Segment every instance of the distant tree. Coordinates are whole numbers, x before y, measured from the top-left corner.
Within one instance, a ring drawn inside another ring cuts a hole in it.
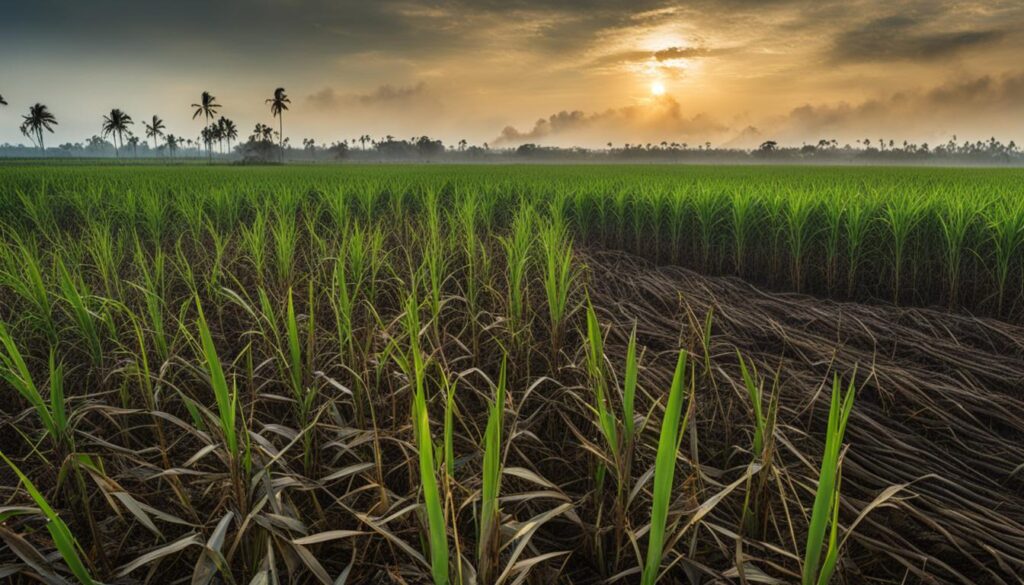
[[[285,92],[284,88],[280,87],[275,90],[272,98],[265,100],[265,103],[270,104],[270,109],[273,117],[277,117],[279,122],[279,144],[281,148],[281,160],[284,161],[284,146],[283,123],[283,112],[289,110],[288,105],[290,101]]]
[[[214,140],[214,130],[216,127],[215,123],[205,127],[201,130],[199,139],[202,144],[205,144],[211,161],[212,161],[212,143]]]
[[[102,133],[104,137],[111,136],[114,144],[115,152],[115,156],[119,159],[119,150],[124,144],[123,138],[124,134],[128,132],[128,126],[134,123],[131,117],[121,110],[116,108],[111,110],[109,114],[103,117]]]
[[[335,143],[325,150],[336,159],[342,159],[346,157],[348,153],[348,140],[343,140],[345,141]]]
[[[237,125],[230,119],[222,118],[221,119],[223,126],[223,131],[224,137],[227,142],[227,149],[230,154],[232,141],[237,139],[239,135]]]
[[[53,133],[53,126],[59,125],[56,118],[43,104],[37,103],[29,108],[29,115],[23,116],[23,122],[20,127],[22,134],[29,138],[40,150],[43,156],[45,156],[45,150],[43,134],[43,130]]]
[[[758,150],[763,153],[768,153],[776,151],[778,146],[777,142],[773,140],[769,140],[764,142],[760,145]]]
[[[164,135],[165,126],[163,120],[156,115],[152,115],[152,121],[144,124],[147,139],[152,137],[155,149],[157,146],[157,140]]]
[[[218,146],[221,153],[224,153],[224,141],[228,142],[228,148],[230,151],[230,140],[227,138],[228,130],[227,124],[229,120],[221,116],[213,126],[215,127],[212,131],[214,137],[218,142]]]
[[[523,144],[516,148],[515,152],[517,155],[526,156],[532,155],[542,150],[542,148],[536,144],[532,143]]]
[[[427,157],[442,154],[445,150],[442,141],[438,140],[432,140],[426,136],[421,136],[416,142],[416,147],[419,154]],[[393,141],[393,137],[389,137],[389,142]]]
[[[210,134],[211,140],[216,141],[218,145],[219,152],[223,153],[224,142],[225,138],[225,129],[223,123],[224,118],[220,118],[216,123],[210,125]]]
[[[267,142],[271,141],[273,134],[273,129],[268,126],[258,122],[255,126],[253,131],[249,138],[250,141],[259,142]]]
[[[129,135],[128,144],[132,146],[133,154],[133,158],[138,158],[137,151],[137,147],[140,141],[139,137],[134,135],[129,130]]]
[[[101,154],[106,153],[109,149],[114,147],[108,142],[98,135],[94,135],[87,140],[85,149],[91,153]]]
[[[172,134],[168,134],[166,137],[166,144],[171,158],[173,158],[177,149],[178,145],[178,139]]]
[[[200,116],[204,117],[206,126],[210,125],[210,121],[216,114],[221,106],[216,102],[216,98],[209,91],[203,91],[201,95],[201,99],[199,103],[194,103],[190,106],[194,109],[193,120]],[[206,142],[209,160],[212,161],[212,152],[210,149],[210,142]]]
[[[0,95],[0,106],[7,106],[8,104],[8,102],[4,99],[2,95]]]

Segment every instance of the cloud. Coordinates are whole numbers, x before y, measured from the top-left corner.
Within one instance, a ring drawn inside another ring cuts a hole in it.
[[[834,39],[830,56],[834,62],[883,62],[907,60],[912,61],[931,61],[957,55],[972,49],[994,44],[1006,36],[1006,31],[993,27],[958,30],[924,30],[929,19],[903,15],[899,15],[870,20],[854,28],[840,32]]]
[[[977,137],[1002,136],[1024,130],[1024,88],[1024,71],[994,75],[985,75],[949,81],[938,85],[897,92],[856,102],[809,103],[793,108],[783,115],[763,115],[751,121],[745,114],[725,123],[705,113],[686,114],[681,104],[669,96],[629,106],[597,112],[586,112],[580,109],[564,110],[538,120],[528,129],[506,126],[492,144],[510,146],[533,142],[548,145],[597,147],[609,142],[641,144],[668,141],[699,143],[709,140],[724,147],[753,148],[765,140],[775,140],[788,145],[834,138],[846,144],[864,138],[922,141],[945,140],[952,134]]]
[[[988,75],[945,84],[928,91],[925,97],[930,104],[937,106],[961,106],[984,107],[1012,105],[1020,108],[1024,103],[1024,72],[1013,74],[1005,74],[999,77]]]
[[[436,101],[429,93],[426,83],[421,81],[413,85],[405,86],[398,86],[391,84],[385,84],[368,93],[351,93],[341,94],[331,87],[326,87],[308,96],[307,99],[310,104],[319,109],[330,109],[341,106],[361,105],[368,106],[398,104],[405,105]]]
[[[706,114],[698,114],[687,117],[678,101],[668,95],[645,103],[592,113],[586,113],[580,110],[564,110],[536,121],[530,130],[522,131],[513,126],[506,126],[493,142],[497,145],[513,145],[534,142],[556,145],[598,145],[610,140],[638,143],[713,137],[726,132],[728,128]]]
[[[733,51],[729,49],[715,49],[702,46],[688,47],[680,47],[674,46],[655,51],[633,50],[610,53],[601,56],[591,61],[589,65],[598,67],[640,63],[647,63],[654,67],[665,66],[671,66],[673,61],[696,59],[721,55]]]
[[[703,47],[671,47],[655,52],[653,56],[657,61],[661,62],[678,59],[690,59],[710,56],[714,53],[711,49]]]
[[[951,81],[929,88],[904,91],[856,103],[808,104],[795,108],[772,125],[774,136],[781,139],[815,139],[826,134],[835,134],[849,139],[869,136],[874,138],[880,135],[910,138],[948,133],[1004,135],[1008,132],[1021,131],[1018,121],[1024,111],[1024,71],[995,76],[987,75]]]
[[[722,146],[725,148],[753,148],[764,142],[764,137],[761,131],[756,126],[748,125],[735,136],[725,142]]]

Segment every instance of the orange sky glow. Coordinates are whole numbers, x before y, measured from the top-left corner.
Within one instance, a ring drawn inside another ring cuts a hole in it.
[[[406,138],[427,134],[452,144],[461,139],[498,148],[530,142],[559,146],[681,142],[750,147],[770,138],[789,145],[828,139],[852,144],[863,138],[943,142],[951,137],[1024,141],[1024,2],[939,0],[923,2],[772,0],[677,1],[639,0],[377,1],[277,0],[213,3],[189,0],[173,3],[42,0],[5,7],[0,29],[0,93],[10,105],[0,110],[0,142],[20,142],[19,117],[34,102],[45,102],[61,122],[51,144],[82,140],[98,132],[103,113],[118,106],[139,121],[158,113],[172,132],[188,137],[200,132],[188,106],[207,89],[246,133],[255,123],[272,121],[264,101],[278,85],[286,87],[293,103],[284,123],[294,145],[306,137],[324,143],[366,135]]]

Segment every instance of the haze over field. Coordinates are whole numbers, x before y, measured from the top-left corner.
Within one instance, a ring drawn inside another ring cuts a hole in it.
[[[376,1],[264,0],[210,3],[198,0],[164,3],[55,0],[3,1],[0,30],[0,93],[10,105],[0,110],[0,142],[24,142],[17,125],[30,104],[43,101],[61,120],[51,144],[80,140],[99,131],[102,114],[119,107],[140,121],[158,113],[173,132],[192,135],[199,131],[189,106],[203,90],[213,91],[227,114],[245,128],[271,120],[263,100],[275,87],[286,86],[293,100],[286,131],[294,143],[307,136],[323,143],[361,135],[431,135],[452,144],[461,139],[498,146],[522,144],[602,146],[609,142],[710,141],[717,146],[753,147],[769,138],[790,144],[827,138],[849,143],[864,137],[937,142],[956,134],[962,139],[1018,139],[1024,128],[1024,67],[1018,63],[1024,47],[1024,5],[1019,0],[891,3],[874,0],[839,2],[729,0],[725,2],[644,0]]]

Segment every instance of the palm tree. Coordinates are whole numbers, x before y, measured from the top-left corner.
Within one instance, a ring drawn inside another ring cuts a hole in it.
[[[132,125],[133,121],[131,117],[119,109],[116,108],[111,110],[109,115],[104,116],[103,121],[102,129],[104,137],[111,135],[114,143],[115,151],[115,156],[119,158],[119,148],[118,141],[123,147],[123,136],[128,130],[128,125]]]
[[[137,158],[137,147],[140,141],[139,137],[135,135],[129,131],[129,135],[128,144],[132,146],[133,152],[133,158]]]
[[[0,96],[0,105],[5,106],[9,105],[8,104],[1,94]]]
[[[237,127],[233,121],[222,117],[219,122],[222,127],[223,135],[227,142],[227,146],[228,154],[230,154],[232,140],[238,139],[238,131]]]
[[[166,137],[166,142],[171,158],[173,158],[178,145],[178,139],[172,134],[168,134]]]
[[[239,137],[239,128],[230,120],[221,116],[219,121],[217,119],[217,127],[220,131],[220,134],[223,139],[227,140],[227,153],[230,154],[231,150],[231,140],[235,139]]]
[[[273,129],[270,127],[261,123],[257,123],[254,128],[253,133],[249,139],[255,141],[270,142],[273,135]]]
[[[209,125],[211,119],[217,112],[221,105],[216,103],[216,98],[209,91],[203,91],[201,95],[201,99],[199,103],[194,103],[190,106],[195,108],[193,119],[194,120],[201,115],[205,118],[206,125]],[[209,141],[207,141],[207,148],[210,161],[212,161],[212,153]]]
[[[201,142],[207,145],[206,146],[211,160],[212,162],[212,143],[216,138],[217,127],[214,123],[205,127],[201,130],[200,137]]]
[[[225,118],[221,117],[216,123],[211,126],[212,137],[217,140],[219,152],[223,155],[223,144],[225,132],[224,123]]]
[[[58,125],[56,118],[43,104],[37,103],[30,107],[29,115],[23,117],[23,122],[20,128],[21,132],[40,148],[42,155],[45,156],[45,149],[43,135],[43,130],[53,133],[53,126]]]
[[[146,137],[154,139],[154,149],[157,148],[157,139],[164,135],[165,126],[163,121],[156,115],[153,114],[151,123],[144,123],[146,133]]]
[[[265,103],[269,103],[272,116],[279,118],[279,143],[281,150],[281,161],[284,162],[284,147],[283,124],[283,112],[289,109],[287,105],[290,101],[287,96],[284,88],[280,87],[275,90],[272,98],[265,100]]]

